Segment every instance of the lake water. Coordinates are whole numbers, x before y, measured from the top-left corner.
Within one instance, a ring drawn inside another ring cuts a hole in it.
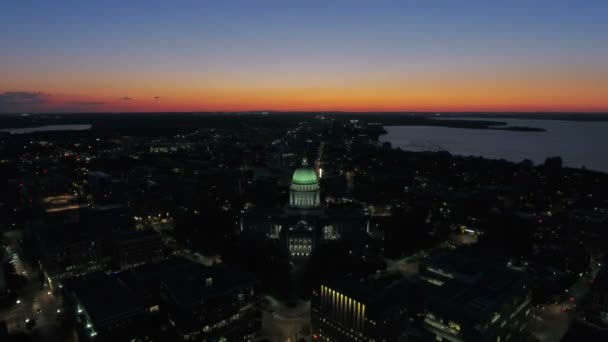
[[[545,132],[508,131],[500,130],[451,128],[427,126],[386,126],[387,135],[381,136],[381,141],[388,141],[395,147],[410,151],[424,151],[445,150],[455,155],[472,156],[478,156],[495,159],[505,159],[511,161],[518,162],[524,159],[530,159],[536,164],[542,163],[547,157],[558,156],[562,157],[565,166],[574,167],[585,167],[589,169],[608,172],[608,122],[508,119],[487,118],[483,120],[506,122],[508,126],[522,126],[544,128]]]
[[[79,131],[86,130],[90,129],[93,125],[86,124],[82,125],[51,125],[36,127],[18,128],[14,128],[0,129],[0,132],[8,132],[11,134],[24,134],[37,132],[60,131]]]

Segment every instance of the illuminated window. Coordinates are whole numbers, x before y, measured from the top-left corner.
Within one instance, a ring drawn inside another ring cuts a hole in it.
[[[449,321],[449,327],[457,331],[460,331],[461,330],[461,326],[457,323],[452,321]]]
[[[492,319],[491,323],[495,323],[499,318],[500,320],[501,315],[499,313],[495,313]]]

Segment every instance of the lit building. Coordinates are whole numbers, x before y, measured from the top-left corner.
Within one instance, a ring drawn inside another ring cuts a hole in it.
[[[301,167],[294,171],[289,190],[289,202],[286,208],[252,208],[244,210],[241,219],[241,232],[256,238],[274,240],[288,252],[291,257],[308,257],[317,245],[337,240],[344,240],[361,241],[367,235],[369,218],[365,209],[336,209],[326,208],[321,204],[320,188],[317,175],[314,169],[308,166],[305,159]]]
[[[420,279],[426,283],[426,302],[424,307],[422,327],[432,340],[451,341],[455,342],[466,341],[522,341],[528,337],[527,326],[531,297],[525,274],[492,264],[469,258],[453,253],[440,253],[430,257],[421,269]]]
[[[412,321],[420,306],[419,299],[419,290],[416,284],[400,277],[389,277],[362,281],[354,280],[344,281],[330,285],[322,285],[313,291],[313,296],[311,300],[311,321],[313,332],[313,340],[322,341],[393,341],[402,340],[412,332],[414,328]]]
[[[365,280],[343,280],[339,282],[328,282],[315,289],[311,301],[311,321],[314,339],[321,341],[441,341],[461,342],[470,341],[521,341],[529,339],[527,328],[530,312],[530,292],[525,274],[492,264],[451,253],[439,253],[429,257],[421,267],[420,275],[413,278],[404,278],[400,275],[373,276]]]
[[[102,243],[102,239],[99,233],[94,229],[84,229],[80,224],[70,224],[59,227],[46,227],[38,231],[36,235],[38,250],[40,254],[40,263],[41,269],[44,273],[51,288],[56,289],[56,285],[65,279],[103,270],[104,266]]]
[[[45,212],[45,218],[47,222],[62,223],[69,223],[78,222],[80,218],[80,209],[86,207],[86,205],[79,203],[77,197],[73,195],[61,195],[59,196],[52,196],[43,198],[41,204]]]
[[[74,222],[58,222],[51,218],[49,222],[29,225],[24,235],[30,249],[38,254],[41,269],[44,273],[52,289],[56,290],[58,285],[62,280],[95,272],[110,269],[112,265],[118,265],[124,268],[150,261],[156,261],[159,248],[157,239],[149,233],[141,233],[133,232],[133,219],[128,208],[121,206],[101,206],[82,208],[78,209],[78,220]]]

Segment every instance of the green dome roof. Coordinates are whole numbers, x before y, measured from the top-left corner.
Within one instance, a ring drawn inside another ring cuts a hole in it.
[[[308,167],[303,167],[295,170],[292,180],[292,184],[303,185],[310,185],[318,183],[317,176],[315,172],[312,168]]]
[[[317,185],[318,183],[317,176],[313,168],[309,167],[306,158],[304,158],[301,167],[295,170],[292,179],[292,185]]]

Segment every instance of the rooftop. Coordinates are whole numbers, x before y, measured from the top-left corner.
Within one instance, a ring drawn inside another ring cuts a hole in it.
[[[178,305],[187,307],[199,305],[202,301],[229,293],[237,289],[253,284],[254,280],[249,274],[223,266],[208,267],[198,264],[190,264],[187,271],[174,274],[174,276],[163,279],[162,283],[172,300]]]
[[[327,286],[344,295],[352,298],[365,304],[370,312],[381,313],[392,310],[392,308],[406,302],[414,302],[416,298],[420,298],[420,288],[415,282],[396,274],[383,275],[383,276],[360,280],[347,277],[341,280],[327,282]]]
[[[526,297],[528,290],[526,286],[526,278],[525,274],[489,263],[468,258],[455,253],[447,252],[430,258],[429,266],[455,275],[453,279],[448,279],[443,286],[428,285],[428,309],[444,318],[457,319],[462,322],[467,322],[471,324],[484,323],[493,315],[502,311],[505,304],[512,304]],[[468,278],[458,277],[457,274],[465,274]]]
[[[117,278],[100,272],[92,274],[88,276],[70,279],[65,282],[64,286],[66,290],[74,294],[90,318],[94,326],[99,327],[110,323],[114,320],[140,313],[145,309],[138,300],[136,294]]]

